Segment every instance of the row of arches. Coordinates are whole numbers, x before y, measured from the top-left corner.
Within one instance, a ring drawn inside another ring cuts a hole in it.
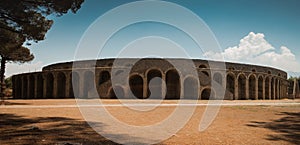
[[[111,87],[111,73],[107,70],[102,71],[95,75],[93,71],[87,71],[79,73],[75,72],[49,72],[15,76],[14,79],[14,94],[15,98],[74,98],[75,93],[76,94],[83,98],[92,98],[100,96],[102,98],[116,98],[117,96],[121,96],[127,98],[137,97],[139,99],[145,99],[149,98],[156,99],[180,99],[181,96],[185,99],[218,99],[217,92],[211,87],[211,83],[203,83],[202,79],[195,78],[190,76],[183,79],[181,79],[180,74],[174,69],[169,70],[165,73],[157,69],[150,69],[144,74],[133,74],[128,78],[129,82],[129,86],[117,86],[114,88]],[[215,72],[212,76],[213,81],[226,89],[225,98],[230,100],[237,99],[241,100],[248,99],[280,99],[281,97],[286,95],[286,87],[283,83],[284,80],[278,77],[267,75],[263,75],[249,74],[248,76],[242,73],[236,75],[230,72],[224,76],[221,73]],[[204,73],[208,78],[210,74]],[[132,92],[131,96],[129,96],[130,92]]]
[[[227,86],[226,84],[227,89],[226,89],[230,94],[230,98],[235,99],[241,100],[250,99],[254,100],[259,99],[261,100],[266,99],[279,99],[282,97],[286,96],[287,91],[287,87],[283,84],[283,80],[279,78],[268,76],[264,77],[259,75],[258,79],[255,75],[252,74],[247,77],[243,74],[239,74],[236,79],[233,74],[228,74],[227,77]]]
[[[73,77],[71,73],[68,77],[63,72],[59,72],[54,74],[52,73],[47,73],[43,74],[41,73],[37,74],[33,74],[19,77],[15,77],[13,84],[14,84],[14,97],[17,98],[29,99],[42,98],[74,98],[73,85],[69,85],[72,84],[72,80],[69,79]],[[78,85],[76,88],[76,83],[74,83],[75,85],[75,91],[79,89]],[[79,78],[78,74],[76,74],[77,78]]]

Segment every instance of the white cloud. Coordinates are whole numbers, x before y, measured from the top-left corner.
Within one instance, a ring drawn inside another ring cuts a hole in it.
[[[9,77],[16,74],[32,72],[39,71],[43,70],[42,69],[43,63],[39,61],[40,62],[30,63],[19,64],[15,63],[7,63],[5,75],[7,77]]]
[[[223,58],[228,61],[248,63],[263,65],[265,65],[275,67],[286,70],[287,71],[291,71],[300,72],[300,66],[299,62],[297,62],[295,55],[292,53],[290,49],[284,46],[281,47],[279,51],[276,51],[276,50],[269,42],[265,40],[265,38],[264,34],[260,33],[254,34],[256,33],[250,32],[247,36],[240,40],[240,42],[238,46],[230,47],[224,50],[224,52],[218,53],[213,52],[209,52],[205,53],[205,56],[211,59],[215,59],[219,60]]]

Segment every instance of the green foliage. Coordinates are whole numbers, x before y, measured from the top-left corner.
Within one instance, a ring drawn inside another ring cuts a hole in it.
[[[23,37],[20,35],[16,33],[12,33],[12,32],[6,30],[0,29],[0,31],[3,36],[5,35],[8,36],[1,39],[0,38],[0,42],[5,42],[0,45],[0,53],[1,59],[5,61],[6,63],[7,61],[20,62],[22,63],[33,60],[34,57],[33,54],[31,54],[29,49],[23,46],[22,45],[24,41]]]
[[[9,61],[22,63],[33,60],[34,56],[30,52],[30,50],[22,45],[26,42],[29,46],[31,42],[37,42],[45,39],[46,34],[53,24],[53,20],[49,19],[48,15],[61,16],[66,13],[70,10],[75,14],[80,7],[84,0],[0,0],[0,54],[1,60],[0,79],[0,83],[3,84],[4,82],[5,64]],[[0,96],[3,92],[0,86]]]
[[[6,88],[10,88],[11,90],[12,86],[12,77],[7,78],[5,80]]]
[[[0,29],[4,29],[18,34],[24,38],[29,41],[31,40],[36,42],[45,39],[45,35],[52,25],[54,21],[47,19],[47,16],[52,15],[60,16],[66,13],[70,10],[74,13],[80,8],[84,0],[0,0]]]
[[[299,77],[295,77],[291,76],[291,78],[290,76],[288,80],[290,81],[294,81],[296,78],[296,80],[300,80],[300,75]]]

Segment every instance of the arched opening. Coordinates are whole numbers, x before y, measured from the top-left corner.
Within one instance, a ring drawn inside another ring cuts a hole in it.
[[[70,81],[69,79],[70,83],[69,94],[69,98],[75,98],[75,96],[79,97],[79,77],[78,73],[74,72],[73,71],[70,75]]]
[[[64,73],[60,72],[57,74],[57,97],[60,98],[66,98],[66,92],[65,94],[66,90],[66,78]]]
[[[152,70],[148,72],[147,77],[147,97],[149,98],[151,95],[151,98],[157,99],[161,99],[163,97],[162,94],[162,75],[160,71],[158,70]],[[151,84],[151,86],[150,85],[150,82],[153,78],[154,80]],[[159,79],[155,79],[156,78],[160,78],[160,81]],[[150,90],[150,86],[151,87],[151,91]]]
[[[201,71],[205,76],[209,77],[209,73],[206,71]]]
[[[229,74],[227,76],[227,82],[226,86],[227,94],[226,92],[227,96],[226,94],[227,97],[226,98],[234,100],[235,98],[235,77],[233,75]]]
[[[199,95],[198,93],[199,85],[198,81],[195,79],[191,77],[189,77],[185,79],[184,82],[184,99],[198,99]]]
[[[28,99],[28,80],[27,76],[23,76],[23,97],[24,99]]]
[[[81,97],[86,98],[97,97],[95,93],[93,92],[97,89],[95,89],[95,84],[94,73],[90,71],[87,71],[84,73],[84,77],[83,96]]]
[[[263,78],[261,75],[258,79],[258,99],[263,100]]]
[[[213,91],[209,88],[207,88],[203,90],[201,94],[201,100],[207,100],[211,99],[211,100],[215,99],[215,95],[214,91]]]
[[[265,81],[265,99],[270,99],[270,89],[269,91],[270,87],[270,80],[268,76]]]
[[[21,94],[22,96],[22,81],[20,77],[16,77],[15,90],[14,89],[15,93],[16,97],[15,95],[14,98],[22,98]]]
[[[200,69],[204,69],[208,67],[207,66],[203,64],[202,63],[199,67]]]
[[[109,92],[109,97],[108,95],[109,99],[120,99],[124,98],[124,91],[122,87],[120,86],[116,86],[115,88],[111,88]]]
[[[46,97],[49,98],[53,98],[53,83],[54,79],[52,73],[48,73],[46,79],[47,77],[47,87],[46,91],[47,89],[46,93]]]
[[[131,91],[135,97],[139,99],[143,99],[143,82],[144,82],[142,77],[138,75],[133,75],[132,77],[131,75],[129,82]]]
[[[99,85],[104,84],[102,83],[108,82],[111,78],[110,73],[107,71],[102,71],[100,74],[99,81]]]
[[[274,85],[274,78],[271,78],[271,99],[275,99],[274,97],[275,93],[274,95],[274,88],[275,90]]]
[[[175,70],[171,70],[166,73],[166,84],[167,88],[166,99],[180,99],[180,93],[181,89],[180,82],[180,77],[177,71]]]
[[[244,75],[240,75],[238,79],[238,98],[241,100],[245,100],[246,98],[246,77]]]
[[[223,79],[222,75],[219,73],[215,73],[213,77],[213,80],[217,83],[221,85],[223,84],[222,78]]]
[[[38,74],[37,77],[37,96],[36,94],[37,98],[43,98],[43,93],[44,87],[43,86],[44,82],[43,84],[43,78],[42,74]]]
[[[251,75],[249,78],[249,99],[255,100],[256,98],[256,79],[254,75]]]
[[[28,92],[29,94],[28,98],[34,98],[35,96],[34,97],[35,87],[35,80],[34,75],[30,75],[29,78],[29,87],[28,85],[29,89],[28,91],[30,92]]]

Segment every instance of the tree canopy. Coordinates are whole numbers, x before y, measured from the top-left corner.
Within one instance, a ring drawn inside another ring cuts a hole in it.
[[[60,16],[66,13],[70,10],[74,13],[79,9],[84,0],[0,0],[0,29],[4,29],[21,35],[23,37],[28,41],[33,41],[38,42],[36,41],[44,40],[46,32],[50,29],[54,21],[47,18],[47,16],[51,15]]]
[[[22,63],[33,60],[34,56],[30,53],[30,49],[24,46],[25,41],[28,46],[33,42],[37,42],[45,39],[45,36],[47,32],[51,27],[53,23],[53,20],[49,19],[49,16],[61,16],[69,11],[76,13],[80,8],[84,0],[0,0],[0,52],[1,62],[0,79],[0,83],[3,84],[4,82],[5,64],[9,61]],[[0,94],[3,91],[0,85]]]

